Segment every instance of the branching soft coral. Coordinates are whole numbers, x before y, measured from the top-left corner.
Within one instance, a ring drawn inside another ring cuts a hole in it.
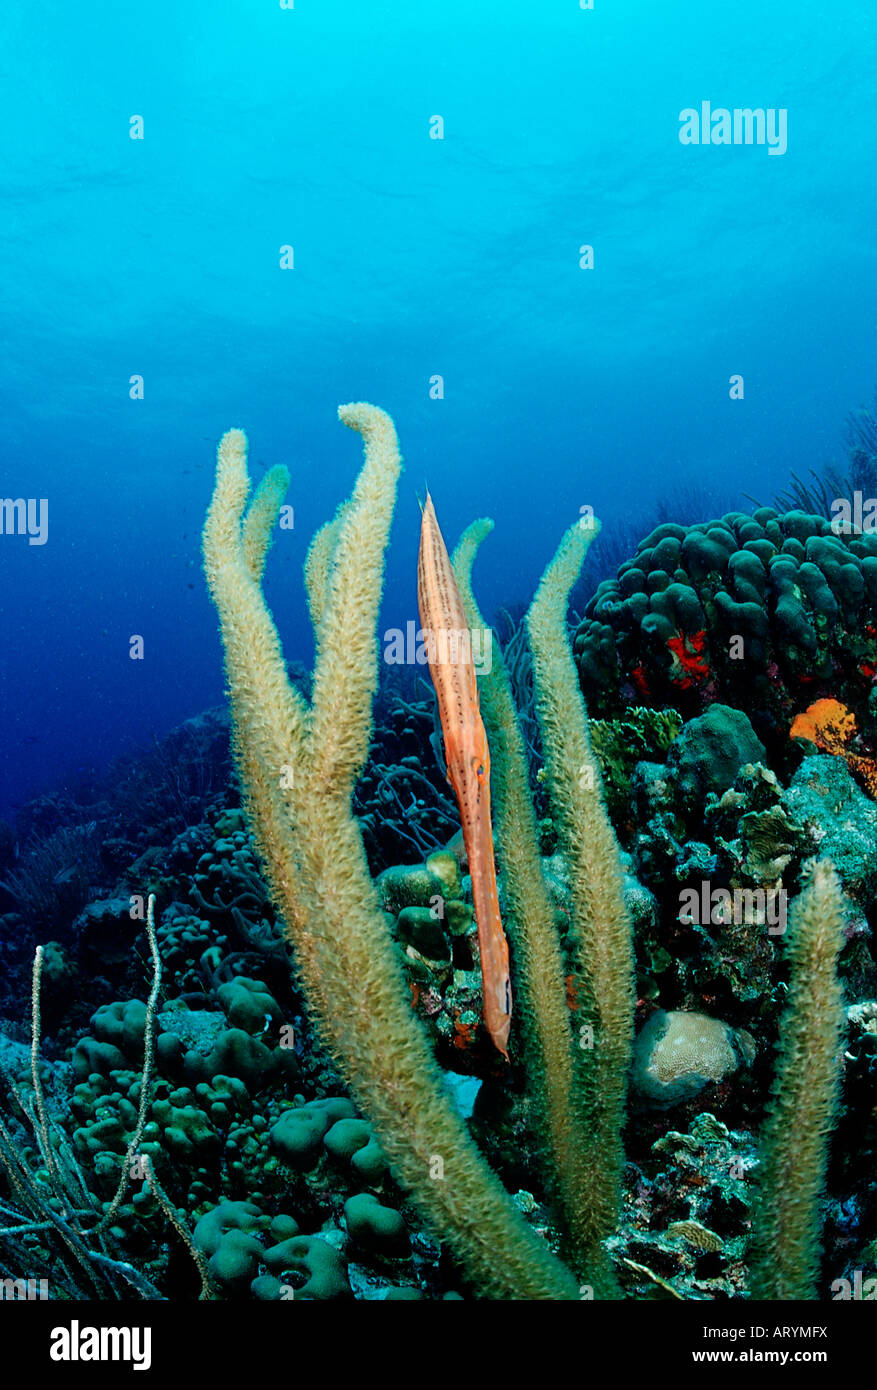
[[[365,464],[350,498],[313,540],[306,567],[306,584],[318,647],[311,705],[288,683],[280,642],[259,584],[285,481],[279,469],[267,475],[245,514],[249,488],[244,435],[232,430],[220,444],[216,488],[205,526],[204,553],[208,581],[220,614],[234,725],[234,747],[248,814],[268,878],[295,947],[297,964],[325,1039],[402,1182],[412,1191],[424,1214],[481,1292],[494,1298],[576,1299],[579,1283],[529,1227],[479,1153],[454,1107],[429,1046],[410,1008],[408,991],[370,878],[359,830],[351,811],[351,790],[368,754],[372,698],[377,682],[376,624],[386,546],[400,465],[396,435],[388,415],[363,403],[341,408],[340,418],[365,440]]]
[[[617,845],[606,811],[566,631],[566,604],[595,528],[571,527],[543,579],[527,620],[548,787],[571,887],[571,921],[565,962],[542,875],[524,745],[501,659],[480,687],[494,770],[496,818],[525,1065],[540,1114],[546,1176],[563,1224],[563,1263],[525,1221],[473,1142],[419,1025],[369,871],[350,797],[368,752],[377,669],[376,623],[400,458],[392,421],[374,406],[343,406],[339,417],[365,439],[365,463],[351,496],[313,539],[304,571],[317,651],[311,704],[289,683],[278,635],[261,590],[261,576],[287,481],[285,470],[271,470],[251,499],[244,434],[233,429],[220,444],[215,490],[204,530],[205,569],[220,619],[232,708],[234,749],[247,812],[271,890],[282,912],[307,996],[328,1046],[395,1170],[477,1294],[498,1299],[579,1299],[583,1282],[600,1298],[621,1294],[603,1244],[616,1223],[622,1158],[620,1135],[632,1030],[632,943]],[[817,1205],[824,1167],[826,1130],[834,1115],[839,888],[830,866],[818,865],[793,918],[791,1007],[784,1023],[774,1111],[768,1125],[760,1229],[764,1248],[780,1273],[758,1264],[755,1284],[770,1298],[810,1285],[819,1236]],[[471,587],[471,561],[492,523],[478,522],[462,537],[454,566],[470,625],[481,622]],[[798,1208],[783,1199],[792,1163],[800,1175]],[[566,992],[569,967],[579,1008],[574,1032]],[[808,1128],[799,1144],[795,1118],[807,1106]]]

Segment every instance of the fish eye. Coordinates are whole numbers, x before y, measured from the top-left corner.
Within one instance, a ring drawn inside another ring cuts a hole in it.
[[[486,773],[483,760],[475,758],[477,759],[473,759],[473,767],[476,778],[480,781],[484,780]]]

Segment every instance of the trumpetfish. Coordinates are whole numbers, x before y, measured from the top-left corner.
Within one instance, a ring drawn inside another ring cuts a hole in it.
[[[459,591],[429,492],[423,505],[418,565],[418,602],[431,676],[437,695],[447,766],[447,777],[456,795],[471,879],[481,966],[484,1022],[494,1044],[506,1060],[512,1008],[508,945],[500,917],[491,818],[489,749],[481,715],[470,636]]]

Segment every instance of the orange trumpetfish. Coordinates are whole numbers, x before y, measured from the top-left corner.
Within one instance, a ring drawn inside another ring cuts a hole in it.
[[[484,1021],[493,1043],[508,1061],[507,1044],[511,1018],[511,998],[508,945],[500,918],[491,821],[489,749],[481,716],[470,636],[463,605],[430,496],[427,491],[422,517],[418,567],[418,602],[431,676],[437,695],[445,749],[448,779],[456,794],[470,873],[481,963]]]

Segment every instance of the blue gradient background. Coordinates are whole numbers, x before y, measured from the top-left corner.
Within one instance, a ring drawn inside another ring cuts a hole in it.
[[[0,814],[35,790],[58,785],[222,698],[221,647],[200,572],[199,537],[219,435],[232,424],[247,429],[254,472],[279,461],[291,466],[295,530],[277,538],[266,586],[290,659],[311,659],[300,569],[309,537],[348,491],[359,464],[358,441],[334,420],[339,402],[369,399],[394,414],[406,460],[387,571],[384,626],[416,616],[417,493],[427,479],[449,542],[474,515],[491,514],[498,525],[478,564],[484,609],[528,597],[564,526],[589,502],[609,529],[648,519],[661,499],[712,497],[721,511],[747,491],[767,500],[789,475],[840,457],[845,413],[871,400],[876,371],[875,23],[872,5],[595,3],[405,3],[299,0],[290,12],[271,0],[153,0],[141,7],[51,1],[0,17],[0,223],[3,246],[1,495],[49,498],[49,544],[2,536]],[[788,151],[680,145],[678,112],[707,98],[716,106],[788,107]],[[745,401],[729,401],[730,374],[745,376]],[[578,247],[595,245],[595,270],[579,270]],[[130,634],[144,635],[146,660],[129,660]],[[295,270],[277,268],[282,244],[295,245]],[[131,374],[145,376],[145,400],[128,399]],[[132,114],[144,116],[145,140],[128,138]],[[428,397],[432,374],[445,377],[445,400]],[[445,119],[445,140],[427,138],[434,113]]]

